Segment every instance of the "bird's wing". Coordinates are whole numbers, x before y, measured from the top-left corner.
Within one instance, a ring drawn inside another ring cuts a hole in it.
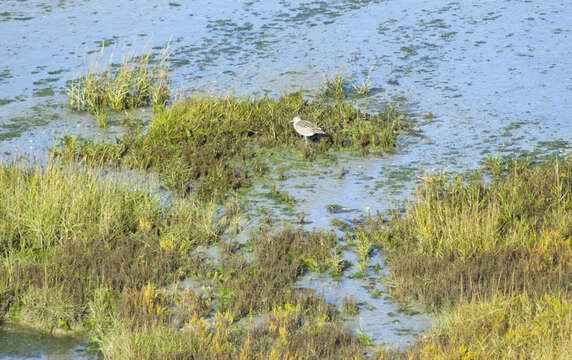
[[[315,124],[305,120],[301,120],[299,123],[304,127],[308,128],[317,133],[323,132],[323,131],[320,127]]]

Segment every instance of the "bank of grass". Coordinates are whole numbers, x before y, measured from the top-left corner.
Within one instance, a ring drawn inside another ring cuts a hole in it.
[[[164,325],[146,326],[136,326],[122,321],[113,323],[109,334],[100,345],[105,358],[116,359],[284,359],[364,359],[364,345],[344,327],[332,306],[312,297],[301,297],[294,302],[275,307],[260,320],[248,320],[237,323],[230,314],[220,313],[210,322],[205,321],[194,313],[190,313],[190,317],[179,330]]]
[[[417,200],[408,205],[405,215],[394,214],[392,222],[384,224],[381,219],[365,232],[376,245],[385,249],[391,275],[388,284],[398,298],[420,302],[441,314],[445,320],[405,356],[415,358],[465,358],[470,359],[493,358],[563,358],[570,353],[572,326],[570,309],[572,274],[572,157],[537,164],[530,161],[497,162],[488,174],[493,179],[484,180],[483,172],[474,173],[470,179],[441,176],[427,178],[418,190]]]
[[[569,291],[572,280],[572,210],[572,161],[570,157],[535,165],[528,161],[514,161],[496,169],[491,184],[486,184],[481,174],[477,173],[466,182],[458,177],[453,179],[443,176],[427,178],[418,191],[417,198],[403,217],[395,216],[391,225],[384,230],[382,225],[371,234],[378,244],[388,250],[397,295],[433,306],[454,304],[461,299],[469,299],[502,293],[526,293],[540,295],[557,290]]]
[[[332,150],[347,150],[370,154],[380,154],[394,150],[398,133],[408,127],[404,115],[389,107],[375,115],[363,112],[351,105],[347,99],[318,96],[306,100],[300,91],[277,98],[264,97],[255,99],[233,97],[200,96],[179,100],[153,117],[147,131],[126,136],[115,143],[99,144],[84,140],[68,139],[54,152],[67,160],[81,160],[87,163],[121,164],[136,169],[156,171],[168,187],[182,193],[193,192],[210,199],[224,196],[230,191],[250,186],[253,177],[265,172],[264,150],[278,148],[300,148],[307,159]],[[306,147],[300,135],[295,132],[289,122],[295,115],[316,123],[331,135],[318,137]]]
[[[51,163],[46,167],[25,168],[17,165],[0,165],[0,272],[0,317],[17,318],[23,321],[35,323],[44,328],[82,328],[87,304],[100,287],[119,293],[128,289],[137,289],[148,283],[165,284],[178,280],[187,274],[192,263],[191,250],[199,244],[208,244],[216,241],[220,228],[213,221],[215,207],[189,199],[174,203],[168,209],[162,209],[157,199],[145,192],[135,191],[103,179],[97,171],[66,167]]]

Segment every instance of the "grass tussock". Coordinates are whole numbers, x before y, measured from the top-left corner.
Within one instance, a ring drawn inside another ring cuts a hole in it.
[[[64,329],[81,328],[85,325],[86,304],[93,298],[98,289],[108,289],[116,294],[129,289],[140,289],[146,284],[167,284],[189,273],[193,260],[190,254],[196,245],[215,242],[220,230],[213,220],[214,208],[191,200],[174,203],[170,208],[162,209],[155,198],[144,192],[132,190],[101,178],[96,171],[65,167],[51,163],[46,167],[25,168],[17,165],[0,165],[0,249],[0,289],[1,317],[8,316]]]
[[[445,316],[441,324],[428,336],[424,338],[408,353],[408,357],[414,359],[568,359],[572,351],[572,305],[568,299],[553,295],[545,295],[539,298],[534,298],[524,295],[519,296],[501,297],[488,301],[463,304]]]
[[[367,153],[381,153],[392,150],[395,146],[397,133],[407,126],[403,115],[390,107],[376,115],[365,113],[355,108],[342,98],[332,102],[319,97],[306,101],[299,92],[272,99],[265,97],[257,99],[206,96],[180,100],[167,109],[154,115],[149,130],[142,134],[129,135],[113,144],[100,144],[67,140],[55,152],[64,158],[69,159],[122,164],[137,169],[152,170],[159,173],[168,187],[183,192],[195,191],[205,198],[219,197],[233,190],[249,186],[253,175],[261,174],[266,168],[260,161],[264,149],[299,146],[304,143],[288,121],[297,116],[315,122],[332,136],[319,138],[305,150],[307,157],[333,150],[347,149]]]
[[[150,53],[137,57],[130,55],[125,56],[119,66],[109,63],[104,71],[100,71],[100,63],[104,48],[102,47],[101,54],[93,59],[86,76],[73,79],[67,89],[69,96],[69,104],[72,110],[89,112],[97,115],[101,126],[105,126],[108,118],[107,110],[116,111],[127,110],[151,105],[155,108],[163,108],[170,98],[170,81],[168,77],[167,48],[163,49],[157,59]]]
[[[396,216],[389,228],[380,227],[370,235],[377,244],[389,250],[388,260],[397,294],[402,297],[421,301],[430,306],[454,304],[462,299],[484,298],[498,294],[525,293],[540,295],[560,290],[568,292],[572,283],[572,158],[532,166],[527,162],[514,162],[499,171],[488,186],[478,175],[466,182],[445,177],[429,178],[419,190],[417,201],[411,205],[404,217]]]

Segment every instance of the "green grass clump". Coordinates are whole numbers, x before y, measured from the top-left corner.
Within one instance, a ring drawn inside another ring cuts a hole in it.
[[[489,160],[490,179],[484,180],[481,171],[464,180],[459,177],[428,177],[418,191],[417,200],[410,203],[404,216],[395,213],[389,225],[382,220],[368,225],[366,230],[358,231],[358,236],[369,236],[372,241],[386,251],[390,277],[386,283],[398,298],[419,301],[439,312],[443,322],[425,336],[410,350],[400,356],[415,359],[495,359],[518,358],[552,359],[565,358],[572,350],[572,313],[570,307],[572,278],[572,161],[571,156],[538,164],[523,160],[504,163]]]
[[[116,296],[130,289],[138,289],[147,284],[166,284],[190,273],[193,262],[191,252],[197,245],[215,242],[221,229],[213,222],[214,208],[192,200],[176,201],[168,208],[161,208],[157,199],[145,192],[131,190],[108,180],[102,180],[98,172],[60,166],[51,162],[47,167],[26,168],[16,165],[0,165],[0,316],[33,323],[44,329],[80,329],[85,327],[87,305],[99,289],[108,289]]]
[[[344,88],[345,84],[344,77],[340,74],[336,74],[332,79],[326,78],[322,86],[321,91],[322,95],[327,98],[338,99],[344,99],[346,95],[346,92]]]
[[[488,301],[464,304],[445,316],[441,324],[429,336],[425,337],[406,355],[411,359],[567,359],[572,352],[572,305],[569,299],[553,295],[547,295],[537,298],[522,295],[510,297],[501,297]]]
[[[102,126],[106,126],[108,119],[107,110],[118,111],[132,109],[151,105],[155,108],[162,108],[170,98],[170,81],[168,77],[168,70],[166,50],[164,48],[155,64],[150,64],[154,57],[150,53],[136,58],[129,56],[125,57],[117,69],[110,63],[105,71],[98,72],[98,59],[93,60],[87,75],[72,80],[67,90],[69,97],[69,105],[73,110],[86,111],[98,115],[98,123]]]
[[[396,216],[390,228],[384,228],[380,221],[379,228],[370,232],[374,241],[389,251],[388,259],[397,295],[421,301],[431,306],[453,304],[464,298],[483,297],[504,293],[527,293],[540,295],[560,289],[568,291],[572,282],[572,158],[556,160],[535,166],[523,161],[513,162],[495,176],[488,186],[479,175],[465,182],[459,178],[451,179],[444,177],[428,178],[418,191],[418,200],[411,204],[404,218]]]
[[[295,115],[314,122],[329,133],[330,137],[319,137],[316,144],[309,144],[306,153],[320,154],[332,150],[346,149],[365,153],[380,154],[394,149],[398,131],[407,127],[404,116],[391,107],[376,115],[365,113],[355,108],[343,99],[332,103],[321,98],[310,100],[303,99],[301,91],[275,99],[264,97],[257,99],[249,99],[233,97],[197,97],[178,101],[169,108],[155,115],[148,130],[143,134],[127,136],[116,144],[102,145],[90,143],[81,145],[66,143],[57,151],[61,156],[84,158],[89,161],[90,155],[98,152],[103,146],[105,153],[121,154],[121,159],[111,158],[109,162],[117,164],[121,163],[136,169],[150,169],[158,173],[168,187],[183,192],[193,191],[205,198],[215,198],[251,184],[251,177],[265,171],[265,166],[259,161],[264,158],[264,150],[279,147],[303,147],[304,142],[289,122]]]

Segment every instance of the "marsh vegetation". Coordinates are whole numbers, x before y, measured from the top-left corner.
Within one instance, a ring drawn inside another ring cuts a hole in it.
[[[426,178],[417,193],[417,200],[410,204],[404,215],[394,214],[392,222],[384,224],[381,219],[366,230],[366,236],[386,251],[391,275],[388,283],[397,297],[420,302],[442,314],[443,322],[408,353],[414,358],[544,358],[565,358],[572,348],[572,314],[570,310],[572,275],[572,156],[538,164],[523,160],[505,162],[490,158],[487,168],[464,178],[441,176]]]
[[[80,76],[71,80],[67,88],[70,108],[75,111],[87,111],[93,114],[102,114],[108,111],[116,111],[127,110],[145,106],[162,107],[170,100],[170,81],[168,77],[168,47],[163,48],[158,55],[154,55],[150,52],[139,56],[131,54],[125,56],[117,67],[111,62],[103,65],[105,45],[101,50],[92,57],[87,74]]]
[[[390,106],[377,114],[367,113],[352,105],[343,92],[331,94],[327,91],[310,98],[305,98],[301,91],[276,98],[263,97],[254,99],[229,96],[223,97],[201,96],[179,99],[170,106],[154,115],[146,131],[136,129],[114,143],[95,143],[87,139],[66,138],[54,152],[64,160],[121,166],[139,170],[150,170],[159,174],[167,187],[183,194],[192,192],[209,199],[224,197],[229,191],[238,190],[250,186],[254,177],[264,174],[267,169],[265,158],[270,150],[291,151],[302,147],[303,142],[288,122],[296,115],[318,124],[332,135],[328,137],[316,137],[311,145],[300,150],[304,158],[310,159],[332,151],[345,150],[367,155],[379,155],[394,151],[398,134],[411,127],[404,115]]]

